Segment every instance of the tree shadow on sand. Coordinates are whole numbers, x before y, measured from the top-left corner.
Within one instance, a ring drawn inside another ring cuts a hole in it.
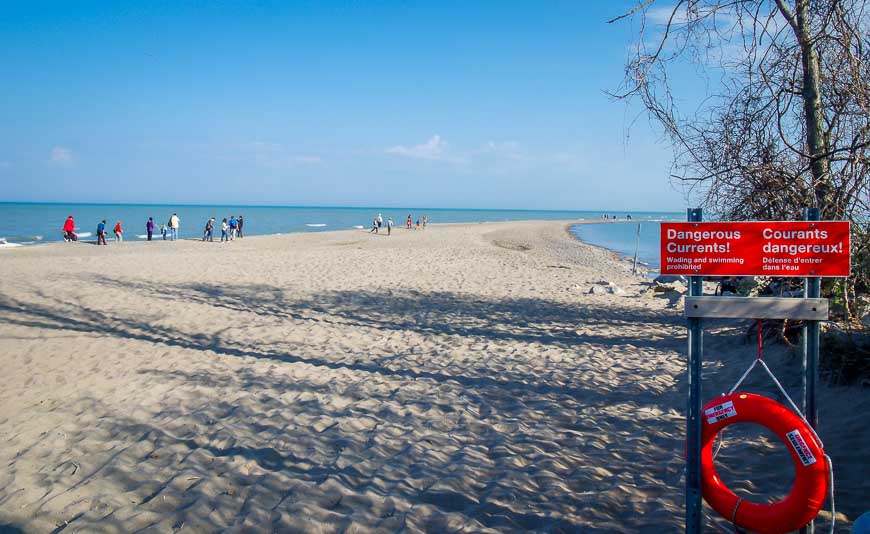
[[[168,284],[108,278],[100,278],[100,285],[123,291],[131,290],[148,297],[166,301],[182,300],[240,313],[248,313],[270,318],[307,321],[320,321],[338,325],[359,326],[397,331],[414,331],[422,334],[463,336],[491,340],[517,341],[570,347],[585,343],[613,345],[628,344],[644,348],[659,349],[663,339],[650,336],[648,326],[653,325],[668,327],[681,324],[681,319],[672,312],[627,308],[608,300],[594,306],[525,297],[488,298],[477,295],[442,291],[425,292],[403,289],[323,291],[313,295],[293,296],[289,290],[263,284],[233,285],[204,283]],[[596,334],[595,329],[599,327],[619,328],[619,335]]]
[[[452,413],[432,409],[432,400],[419,395],[345,383],[317,383],[258,374],[248,370],[237,372],[140,370],[139,374],[174,386],[177,394],[167,398],[148,417],[125,415],[94,398],[71,399],[65,407],[70,423],[63,428],[68,444],[48,451],[37,442],[22,455],[23,462],[37,460],[51,468],[77,462],[84,468],[42,480],[47,492],[32,512],[35,516],[59,514],[63,526],[110,531],[164,531],[186,527],[194,531],[251,530],[306,531],[324,528],[340,532],[359,527],[376,531],[478,531],[487,528],[500,532],[628,532],[670,530],[678,526],[678,503],[667,484],[675,472],[662,466],[674,463],[677,427],[664,429],[640,451],[637,441],[600,439],[637,423],[638,414],[590,412],[586,436],[565,424],[564,413],[570,409],[531,392],[524,400],[480,418],[481,404],[465,402],[458,387]],[[62,507],[71,494],[83,495],[94,482],[114,489]],[[76,414],[84,410],[93,416],[89,425],[76,426]],[[8,488],[0,488],[0,507],[14,502]],[[192,387],[209,389],[207,395],[182,395]],[[242,391],[250,393],[239,401],[223,400]],[[645,473],[638,462],[657,467]]]
[[[485,363],[471,369],[429,368],[408,364],[401,353],[384,358],[352,359],[340,354],[304,355],[277,344],[264,347],[236,340],[228,332],[204,333],[87,306],[74,300],[38,295],[30,301],[0,295],[0,311],[7,325],[136,341],[229,357],[271,361],[279,367],[306,364],[338,379],[317,381],[234,366],[232,370],[137,369],[144,383],[173,383],[173,394],[147,415],[131,415],[92,397],[69,399],[68,443],[47,453],[37,443],[25,449],[52,468],[74,460],[85,467],[76,474],[49,478],[39,510],[56,515],[58,503],[93,480],[108,481],[118,491],[94,498],[104,503],[61,507],[63,521],[120,531],[189,528],[212,531],[230,528],[294,531],[314,530],[325,524],[339,532],[357,526],[388,532],[400,530],[455,531],[650,532],[679,529],[681,420],[670,407],[678,403],[679,392],[640,390],[656,372],[619,367],[610,385],[579,380],[555,383],[548,369],[492,372]],[[316,322],[336,327],[363,326],[388,331],[409,331],[426,336],[457,336],[485,341],[530,343],[570,350],[593,346],[604,353],[611,345],[631,345],[648,354],[667,352],[670,343],[648,337],[647,321],[666,327],[675,323],[667,314],[592,308],[538,299],[492,299],[446,292],[378,291],[335,291],[291,299],[283,289],[267,286],[167,285],[111,279],[100,286],[169,302],[179,298],[211,310],[231,310],[251,321]],[[10,487],[0,489],[0,508],[15,501]],[[93,414],[88,425],[77,425],[78,413]],[[595,332],[597,326],[611,326],[616,335]]]

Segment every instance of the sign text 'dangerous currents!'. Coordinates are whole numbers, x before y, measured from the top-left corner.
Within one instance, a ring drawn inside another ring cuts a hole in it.
[[[848,277],[850,270],[849,222],[845,221],[800,222],[661,223],[661,273],[666,274],[715,276]]]

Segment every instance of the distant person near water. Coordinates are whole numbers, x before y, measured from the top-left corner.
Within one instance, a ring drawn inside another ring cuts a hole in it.
[[[167,226],[164,224],[161,225],[161,230],[162,238],[163,240],[167,240]]]
[[[115,236],[115,241],[119,243],[123,241],[123,237],[122,222],[118,221],[115,226],[113,230],[113,232]]]
[[[98,225],[96,230],[97,236],[97,245],[107,245],[106,240],[106,220],[102,220]]]
[[[374,217],[372,221],[372,227],[370,231],[370,233],[379,233],[378,226],[377,217]]]
[[[391,234],[391,230],[394,225],[393,221],[391,217],[388,217],[386,225],[387,225],[388,236],[392,235]]]
[[[420,230],[421,228],[421,222],[419,218],[416,221],[416,225],[415,230]]]
[[[67,242],[73,242],[77,241],[77,236],[75,233],[75,225],[74,220],[72,215],[69,215],[62,228],[64,241]]]
[[[234,216],[231,216],[229,222],[229,238],[230,240],[234,240],[237,230],[238,223]]]
[[[422,220],[423,224],[423,228],[425,229],[428,223],[428,217],[425,215],[424,215]]]
[[[153,218],[149,216],[147,223],[146,222],[147,241],[152,241],[153,234],[154,230],[154,225]]]
[[[406,228],[408,229],[412,229],[412,218],[410,214],[409,214],[406,220]]]
[[[221,225],[222,234],[221,237],[220,242],[229,241],[228,230],[228,226],[227,219],[223,218]]]
[[[244,222],[243,217],[242,215],[239,215],[237,220],[238,226],[238,236],[239,238],[243,238],[243,226]]]
[[[382,227],[384,221],[381,213],[378,213],[377,217],[376,218],[376,222],[378,230]]]
[[[206,223],[203,236],[202,241],[206,241],[213,242],[213,234],[214,230],[215,218],[211,217]]]
[[[180,226],[180,220],[176,213],[173,213],[169,219],[168,224],[170,232],[171,240],[175,242],[178,238]]]

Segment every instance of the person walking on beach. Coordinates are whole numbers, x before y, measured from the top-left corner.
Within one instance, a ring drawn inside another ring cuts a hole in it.
[[[391,234],[391,230],[394,224],[392,218],[390,217],[388,217],[387,222],[387,226],[388,236],[392,235]]]
[[[237,228],[238,223],[234,216],[231,215],[229,222],[229,231],[230,229],[229,236],[230,240],[234,240],[236,234]]]
[[[411,214],[409,214],[406,221],[406,227],[407,229],[411,229],[412,227],[412,219]]]
[[[152,238],[154,229],[154,225],[153,218],[151,217],[150,216],[146,224],[147,240],[148,241],[152,241]]]
[[[105,237],[106,235],[106,220],[103,220],[98,224],[96,234],[97,232],[97,245],[107,245]]]
[[[213,235],[215,223],[215,218],[211,217],[207,222],[205,228],[204,236],[203,237],[203,241],[213,242]]]
[[[237,220],[238,228],[237,227],[238,232],[238,236],[239,238],[243,238],[243,226],[244,222],[243,217],[242,215],[239,215]]]
[[[370,231],[370,233],[378,233],[378,227],[377,218],[374,218],[372,223],[372,227]]]
[[[113,230],[113,232],[115,236],[115,241],[117,242],[121,242],[123,241],[123,237],[122,222],[118,221],[115,226]]]
[[[169,220],[168,225],[170,229],[171,240],[175,242],[178,238],[180,224],[180,220],[176,213],[173,213]]]
[[[220,242],[229,241],[228,230],[228,226],[227,219],[223,218],[221,225],[222,234],[221,237]]]
[[[73,242],[77,240],[77,237],[74,231],[75,229],[75,225],[74,220],[72,215],[69,215],[62,228],[63,234],[63,238],[65,242]]]

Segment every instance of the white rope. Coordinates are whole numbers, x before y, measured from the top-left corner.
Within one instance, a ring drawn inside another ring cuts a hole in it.
[[[749,374],[755,367],[760,360],[756,359],[744,373],[734,386],[729,390],[728,394],[732,394],[739,387]]]

